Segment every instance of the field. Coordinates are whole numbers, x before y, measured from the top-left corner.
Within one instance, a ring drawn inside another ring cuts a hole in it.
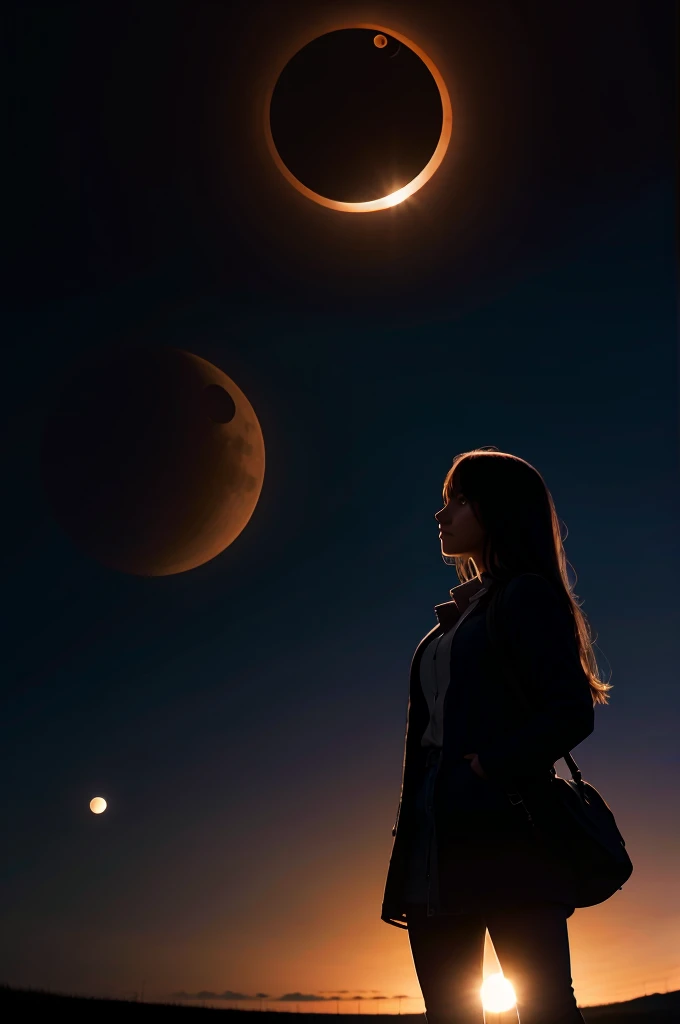
[[[216,1009],[169,1003],[151,1003],[66,995],[31,989],[15,989],[9,986],[0,986],[0,1015],[5,1024],[23,1021],[39,1021],[43,1018],[64,1017],[69,1021],[86,1021],[107,1022],[132,1020],[150,1024],[156,1021],[167,1020],[186,1022],[205,1019],[205,1014],[229,1016],[234,1024],[235,1018],[259,1013],[255,1010]],[[601,1021],[605,1024],[680,1024],[680,990],[663,994],[659,993],[620,1003],[580,1008],[587,1023]],[[307,1024],[330,1024],[329,1016],[339,1023],[339,1016],[343,1017],[342,1024],[356,1024],[357,1014],[305,1013]],[[403,1024],[422,1024],[423,1014],[400,1014]],[[512,1021],[512,1013],[503,1015],[508,1024]],[[267,1010],[269,1014],[279,1014],[283,1011]],[[495,1015],[490,1015],[490,1020],[495,1023]],[[397,1016],[383,1013],[382,1017]]]

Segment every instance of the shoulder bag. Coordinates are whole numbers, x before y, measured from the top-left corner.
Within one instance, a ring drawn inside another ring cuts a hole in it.
[[[547,847],[566,855],[574,871],[576,879],[576,907],[594,906],[608,900],[632,875],[633,865],[610,807],[594,786],[584,780],[574,759],[567,750],[563,756],[571,772],[571,780],[558,776],[553,765],[544,785],[526,787],[524,794],[506,790],[509,800],[526,818],[535,836]],[[531,706],[519,682],[521,677],[496,622],[498,602],[503,589],[503,585],[495,587],[486,611],[486,629],[492,647],[502,659],[512,685],[521,702],[531,711]]]

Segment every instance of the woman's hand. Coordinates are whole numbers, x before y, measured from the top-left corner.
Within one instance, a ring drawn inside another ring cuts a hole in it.
[[[471,767],[480,777],[485,779],[488,778],[479,761],[477,753],[470,753],[464,755],[465,759],[471,760]]]

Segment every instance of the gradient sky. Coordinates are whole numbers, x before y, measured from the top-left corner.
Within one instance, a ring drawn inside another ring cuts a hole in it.
[[[455,453],[489,443],[527,459],[543,473],[568,532],[566,546],[612,696],[575,760],[612,807],[635,866],[630,882],[605,905],[576,911],[569,923],[575,993],[581,1006],[680,987],[680,825],[671,809],[679,790],[678,371],[673,134],[674,6],[671,2],[513,3],[414,4],[192,3],[15,5],[9,22],[14,181],[8,193],[11,264],[4,280],[3,481],[2,791],[0,981],[69,991],[164,998],[173,991],[365,996],[408,995],[403,1011],[423,1010],[406,934],[379,921],[399,791],[410,658],[457,578],[441,559],[435,521],[443,479]],[[267,463],[262,497],[246,529],[222,556],[186,574],[149,580],[112,572],[83,556],[54,524],[41,489],[36,453],[54,381],[73,361],[147,323],[150,337],[191,350],[222,367],[248,395],[264,429]],[[455,145],[435,177],[402,207],[360,217],[328,211],[297,194],[269,161],[258,118],[271,70],[310,35],[356,17],[419,39],[452,87]],[[101,817],[87,810],[94,794],[110,801]],[[487,935],[487,971],[497,963]]]

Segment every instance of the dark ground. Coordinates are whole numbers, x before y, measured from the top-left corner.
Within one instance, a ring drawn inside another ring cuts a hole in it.
[[[5,1024],[17,1021],[40,1019],[42,1014],[53,1016],[66,1014],[69,1021],[78,1020],[98,1021],[140,1019],[148,1022],[171,1016],[186,1020],[191,1012],[195,1017],[206,1012],[217,1012],[233,1016],[260,1011],[206,1008],[191,1006],[93,998],[55,994],[39,990],[14,989],[8,986],[0,986],[0,1011]],[[680,990],[668,993],[658,993],[624,1002],[581,1008],[583,1016],[587,1022],[604,1020],[607,1024],[680,1024]],[[356,1021],[357,1014],[346,1015],[305,1013],[307,1024],[329,1024],[329,1018],[343,1016],[343,1024],[351,1019]],[[424,1014],[402,1014],[403,1024],[420,1024]],[[276,1013],[286,1011],[266,1011]],[[395,1014],[382,1014],[386,1017]]]

